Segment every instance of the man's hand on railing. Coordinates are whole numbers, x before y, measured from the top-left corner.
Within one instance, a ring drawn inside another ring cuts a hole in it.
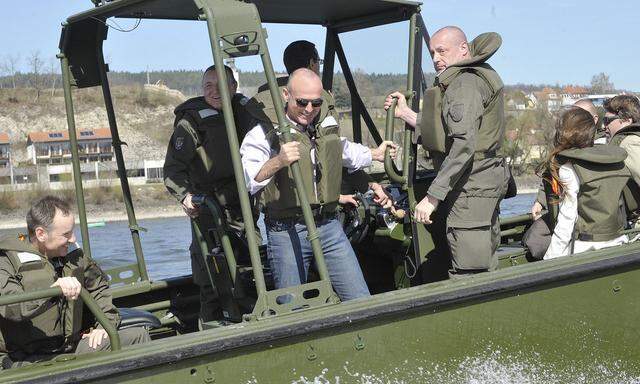
[[[184,211],[189,217],[194,218],[198,217],[199,213],[199,207],[193,204],[192,200],[193,196],[191,193],[187,193],[185,197],[182,202],[182,206]]]
[[[97,329],[93,329],[88,333],[82,334],[82,339],[89,338],[89,346],[94,349],[97,349],[102,343],[102,341],[108,338],[108,334],[105,330],[100,328],[95,328]]]
[[[540,218],[542,215],[543,206],[537,201],[533,204],[533,205],[530,212],[531,212],[534,221]]]
[[[74,277],[62,277],[55,281],[50,287],[60,287],[64,296],[68,299],[72,300],[76,300],[80,294],[81,289],[82,287],[79,281]]]
[[[389,154],[392,159],[396,159],[397,153],[398,145],[390,141],[383,141],[380,146],[374,149],[371,149],[372,160],[382,162],[384,161],[385,150],[388,148],[389,150]]]

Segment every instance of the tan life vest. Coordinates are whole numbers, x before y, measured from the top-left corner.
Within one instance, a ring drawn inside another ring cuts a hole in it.
[[[608,241],[620,236],[625,227],[624,216],[620,211],[620,200],[623,190],[631,175],[624,163],[626,152],[620,148],[609,146],[595,146],[586,148],[566,150],[559,153],[559,160],[572,163],[580,184],[578,196],[578,217],[574,229],[574,238],[583,241]],[[548,201],[549,207],[554,202]]]
[[[299,163],[307,197],[312,208],[323,207],[324,212],[332,212],[337,208],[342,180],[342,145],[339,134],[339,127],[333,117],[329,116],[316,126],[315,135],[308,132],[301,132],[295,129],[290,130],[294,140],[299,142],[301,157]],[[290,167],[286,167],[278,171],[264,189],[263,196],[266,216],[273,219],[291,218],[301,214],[301,208]],[[261,124],[272,149],[277,152],[283,142],[279,132],[269,121]],[[312,149],[315,153],[315,164],[312,160],[311,155]]]

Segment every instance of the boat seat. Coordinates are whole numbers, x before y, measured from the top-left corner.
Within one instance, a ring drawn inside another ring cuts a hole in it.
[[[121,316],[121,323],[119,329],[123,329],[142,326],[148,329],[153,329],[161,327],[161,323],[159,319],[155,316],[149,312],[143,310],[132,308],[118,308]]]

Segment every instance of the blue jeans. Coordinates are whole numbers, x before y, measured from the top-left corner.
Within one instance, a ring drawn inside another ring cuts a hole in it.
[[[268,243],[267,248],[268,257],[274,278],[276,289],[299,285],[306,282],[308,277],[308,269],[313,257],[311,244],[307,239],[308,234],[306,226],[294,220],[265,220]],[[333,218],[317,222],[317,227],[324,257],[332,284],[339,297],[343,301],[369,296],[370,294],[357,259],[352,247],[346,236],[340,223],[337,219]]]

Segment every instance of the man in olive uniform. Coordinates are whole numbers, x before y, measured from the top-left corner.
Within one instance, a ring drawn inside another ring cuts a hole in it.
[[[205,194],[215,199],[223,210],[228,226],[234,233],[231,237],[232,242],[244,241],[244,227],[232,164],[229,143],[223,115],[220,87],[227,86],[232,97],[232,104],[239,142],[244,136],[243,129],[252,124],[240,120],[248,116],[244,109],[247,100],[243,95],[236,93],[237,83],[230,68],[225,66],[228,84],[219,84],[214,65],[204,72],[202,83],[204,96],[192,98],[175,108],[174,132],[168,146],[164,167],[164,182],[167,189],[181,204],[188,216],[197,221],[200,229],[205,236],[214,225],[213,218],[209,210],[195,206],[192,202],[192,197],[197,194]],[[220,317],[221,312],[217,302],[217,293],[211,284],[199,245],[193,232],[190,250],[194,283],[200,287],[200,322],[207,322]],[[213,266],[210,261],[209,270],[214,271]]]
[[[371,149],[340,137],[338,124],[331,115],[318,123],[317,119],[323,102],[321,80],[315,72],[304,67],[293,72],[283,93],[286,103],[285,114],[294,127],[291,131],[294,141],[284,143],[274,121],[260,121],[246,136],[240,148],[245,178],[249,192],[255,195],[262,194],[268,240],[268,255],[276,288],[283,288],[307,282],[307,272],[313,256],[289,164],[299,161],[305,190],[313,212],[331,281],[340,299],[344,301],[370,295],[353,250],[336,216],[340,190],[343,166],[355,171],[369,166],[373,160],[383,161],[385,148]]]
[[[604,106],[605,110],[604,123],[606,133],[609,139],[609,145],[617,146],[625,150],[627,154],[625,164],[630,171],[632,176],[632,181],[630,181],[624,191],[624,195],[627,212],[627,219],[636,227],[640,226],[640,110],[640,102],[636,96],[628,95],[618,95],[605,101]]]
[[[120,323],[120,314],[112,302],[107,277],[95,262],[78,248],[73,230],[74,218],[67,203],[53,196],[45,196],[33,205],[27,215],[28,240],[24,237],[6,237],[0,241],[0,296],[25,293],[59,286],[63,294],[62,298],[47,298],[0,307],[0,353],[3,368],[17,367],[30,363],[50,359],[61,353],[84,353],[100,350],[110,350],[110,345],[107,333],[97,322],[91,324],[90,319],[83,318],[83,303],[77,300],[81,289],[87,290],[116,329]],[[150,340],[147,329],[140,327],[118,330],[122,346],[144,343]]]
[[[498,49],[501,44],[500,35],[493,33],[482,34],[469,44],[461,28],[455,27],[445,27],[434,34],[430,42],[430,49],[437,74],[435,87],[426,91],[423,106],[423,112],[420,117],[408,107],[403,96],[397,92],[389,96],[385,102],[385,108],[389,107],[393,96],[398,98],[398,105],[395,114],[409,124],[420,129],[423,145],[434,159],[437,175],[427,191],[427,195],[415,207],[414,218],[417,222],[427,224],[435,222],[431,229],[437,246],[442,253],[450,251],[451,261],[450,277],[492,270],[497,267],[496,251],[500,241],[499,205],[505,193],[508,176],[505,160],[498,153],[504,137],[505,124],[503,104],[503,84],[499,76],[486,62]],[[446,237],[448,247],[442,246]]]
[[[629,154],[625,160],[625,164],[631,172],[635,182],[640,186],[640,102],[637,97],[630,95],[618,95],[605,101],[604,106],[605,110],[604,125],[610,144],[621,147]]]

